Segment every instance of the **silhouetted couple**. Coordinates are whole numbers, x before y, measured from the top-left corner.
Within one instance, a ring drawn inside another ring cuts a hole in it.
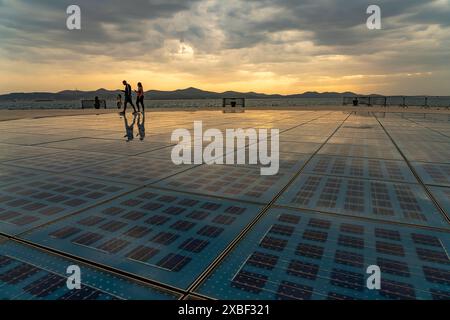
[[[125,90],[121,90],[124,92],[124,108],[122,112],[119,114],[124,115],[126,111],[128,103],[132,106],[134,111],[133,114],[135,114],[140,111],[140,106],[142,106],[142,110],[144,113],[144,91],[141,82],[138,83],[137,87],[139,87],[135,91],[137,95],[136,101],[137,111],[133,103],[132,98],[132,90],[130,84],[129,85],[125,79],[122,84],[125,86]]]

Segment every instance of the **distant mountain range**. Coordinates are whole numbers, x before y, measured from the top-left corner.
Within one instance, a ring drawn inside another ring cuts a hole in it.
[[[152,90],[145,92],[146,98],[157,100],[170,100],[193,99],[220,99],[226,97],[240,97],[248,99],[263,99],[292,98],[340,98],[344,96],[355,96],[356,94],[352,92],[345,92],[341,93],[335,92],[325,92],[321,93],[315,92],[307,92],[300,94],[285,95],[275,94],[266,94],[251,92],[244,93],[232,91],[228,91],[220,93],[201,90],[196,88],[190,87],[190,88],[171,91],[166,91]],[[119,90],[108,90],[103,88],[93,91],[64,90],[56,93],[44,92],[20,93],[12,93],[0,95],[0,101],[23,101],[68,100],[91,99],[97,96],[101,99],[111,100],[116,98],[118,94],[124,94]]]

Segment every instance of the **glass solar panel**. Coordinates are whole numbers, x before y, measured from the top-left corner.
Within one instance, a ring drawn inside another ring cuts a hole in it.
[[[82,264],[82,271],[87,273],[88,285],[77,291],[65,290],[65,266],[75,261],[12,242],[0,244],[0,299],[176,299],[177,295],[130,280],[136,275],[172,287],[178,292],[192,298],[185,290],[202,275],[208,279],[192,291],[218,299],[450,299],[449,268],[449,223],[420,183],[423,182],[443,211],[450,217],[449,166],[450,121],[441,115],[404,113],[378,113],[376,118],[369,112],[348,115],[344,112],[287,110],[247,111],[244,115],[224,115],[215,111],[177,112],[152,112],[152,121],[146,125],[147,138],[143,141],[124,142],[123,120],[115,114],[94,116],[89,115],[0,122],[0,201],[0,232],[17,236],[50,248],[128,273],[128,279]],[[273,128],[280,129],[280,171],[276,176],[261,177],[259,165],[174,166],[171,161],[171,132],[179,128],[193,129],[193,120],[203,120],[203,128]],[[291,180],[297,173],[301,173],[278,200],[223,259],[215,269],[204,274],[210,264]],[[382,273],[382,291],[369,291],[366,287],[366,267],[372,264],[380,266]],[[408,160],[422,181],[417,181],[407,165]],[[310,158],[327,141],[319,153]]]
[[[450,290],[449,271],[450,259],[446,253],[450,247],[450,237],[449,233],[396,225],[371,222],[320,214],[320,220],[327,223],[327,239],[321,235],[325,232],[322,224],[317,224],[318,213],[281,209],[271,209],[198,288],[197,293],[219,299],[291,299],[296,300],[307,299],[427,299],[450,298]],[[382,278],[381,290],[369,290],[365,284],[369,275],[365,271],[369,265],[380,265]],[[266,236],[275,225],[283,225],[296,228],[292,234],[277,235],[277,239],[268,241]],[[286,215],[298,217],[297,222],[284,220]],[[283,240],[283,247],[278,246]]]
[[[282,142],[300,142],[305,143],[303,142],[316,143],[323,143],[328,137],[328,135],[305,135],[303,134],[301,135],[293,133],[290,133],[290,131],[285,132],[287,133],[281,133],[279,136],[279,140]]]
[[[302,174],[281,196],[277,204],[300,208],[312,209],[348,215],[365,217],[383,220],[409,223],[427,226],[434,226],[447,227],[448,225],[444,218],[428,197],[424,189],[420,185],[395,183],[375,180],[365,180]]]
[[[405,161],[398,161],[362,158],[350,158],[331,156],[315,156],[308,164],[305,169],[305,173],[326,175],[345,176],[345,177],[370,179],[388,181],[395,181],[413,183],[418,183],[407,165]]]
[[[2,165],[0,167],[0,186],[11,184],[22,181],[31,180],[39,177],[46,173],[42,171],[19,168],[14,167],[10,166]]]
[[[433,195],[445,212],[448,218],[449,216],[450,218],[450,188],[440,187],[429,187],[430,190]]]
[[[6,164],[27,168],[39,170],[44,170],[56,173],[63,173],[82,167],[90,167],[99,163],[116,159],[121,157],[116,155],[78,151],[67,151],[57,152],[59,153],[35,157],[22,159],[6,162]]]
[[[24,236],[34,242],[82,257],[163,283],[185,289],[247,224],[258,214],[262,207],[253,205],[205,197],[201,197],[154,189],[143,189],[118,198],[86,211],[38,229]],[[199,220],[199,212],[208,213]]]
[[[305,142],[297,142],[285,141],[281,140],[280,143],[279,150],[280,152],[297,153],[304,154],[313,153],[320,147],[321,143]]]
[[[256,201],[262,203],[268,203],[287,183],[295,172],[299,169],[309,156],[293,154],[296,160],[286,159],[281,159],[280,165],[280,169],[277,175],[271,176],[261,176],[259,166],[221,165],[206,165],[198,167],[157,183],[156,185],[166,188],[181,191],[192,191],[198,193],[223,197],[240,200]]]
[[[413,165],[416,171],[422,180],[425,184],[432,185],[450,187],[450,164],[425,163],[415,162],[414,161]]]
[[[110,181],[114,181],[138,185],[142,185],[149,184],[182,171],[186,170],[192,167],[192,165],[177,166],[172,163],[170,158],[165,160],[154,158],[128,157],[125,159],[120,159],[96,164],[73,171],[72,174],[77,175],[104,179]],[[130,166],[128,170],[123,170],[124,167]]]
[[[4,144],[0,143],[0,161],[4,161],[20,159],[27,158],[49,154],[56,154],[61,150],[58,150],[47,148],[27,146],[23,146],[11,144]]]
[[[41,134],[42,132],[31,133],[32,129],[28,128],[26,130],[21,129],[19,132],[2,132],[0,138],[0,142],[4,143],[27,146],[32,146],[55,141],[59,141],[73,138],[74,136],[70,134],[46,134]],[[23,132],[26,131],[27,133]]]
[[[10,185],[0,187],[0,231],[9,234],[16,234],[23,232],[39,225],[78,211],[82,209],[111,198],[125,192],[131,188],[126,185],[117,183],[98,182],[98,181],[85,178],[46,174],[39,179],[26,180]]]
[[[375,146],[363,145],[341,144],[335,144],[327,143],[319,152],[319,154],[325,154],[341,156],[350,157],[363,157],[367,158],[388,159],[398,160],[402,159],[400,153],[392,146]]]
[[[101,270],[90,267],[72,260],[49,254],[14,242],[10,241],[0,243],[0,299],[25,300],[33,299],[40,300],[118,300],[129,299],[156,299],[160,300],[177,299],[177,295],[164,290],[138,283]],[[72,265],[79,265],[81,272],[81,289],[69,290],[66,285],[68,277],[65,270]]]
[[[118,155],[134,156],[146,152],[163,148],[172,144],[173,143],[162,143],[151,141],[150,137],[141,143],[137,143],[127,144],[125,140],[107,139],[83,138],[78,138],[76,139],[42,144],[41,146],[49,149],[64,150],[62,149],[71,150],[80,150],[90,152],[95,152]],[[123,137],[123,133],[117,133],[118,137]]]
[[[441,142],[417,141],[402,141],[398,143],[400,148],[405,155],[408,160],[413,161],[417,161],[437,163],[448,164],[450,157],[450,142],[445,143]]]

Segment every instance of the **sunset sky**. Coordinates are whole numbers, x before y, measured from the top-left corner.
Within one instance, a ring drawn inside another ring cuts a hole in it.
[[[121,87],[121,80],[126,79],[132,83],[143,81],[145,89],[170,90],[194,86],[205,90],[220,91],[230,90],[288,94],[309,91],[352,91],[360,93],[450,95],[450,0],[425,1],[421,0],[372,1],[354,0],[145,0],[128,1],[120,0],[0,0],[0,93],[42,91],[57,91],[67,89],[91,90],[99,88],[115,89]],[[82,30],[69,31],[66,27],[66,7],[74,3],[81,7]],[[368,30],[366,9],[371,4],[380,5],[382,12],[382,30]]]

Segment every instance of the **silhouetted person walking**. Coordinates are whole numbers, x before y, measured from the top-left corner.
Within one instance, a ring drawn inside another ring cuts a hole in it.
[[[131,87],[127,82],[125,79],[123,82],[124,87],[125,85],[125,90],[121,90],[124,92],[124,107],[123,112],[119,113],[122,115],[124,115],[126,111],[127,105],[129,102],[133,108],[134,112],[135,113],[136,113],[136,109],[132,101],[132,91]]]
[[[144,112],[144,92],[143,87],[141,82],[139,82],[138,85],[138,89],[139,90],[135,91],[137,95],[136,104],[139,113],[140,109],[140,104],[142,107],[142,112]]]

